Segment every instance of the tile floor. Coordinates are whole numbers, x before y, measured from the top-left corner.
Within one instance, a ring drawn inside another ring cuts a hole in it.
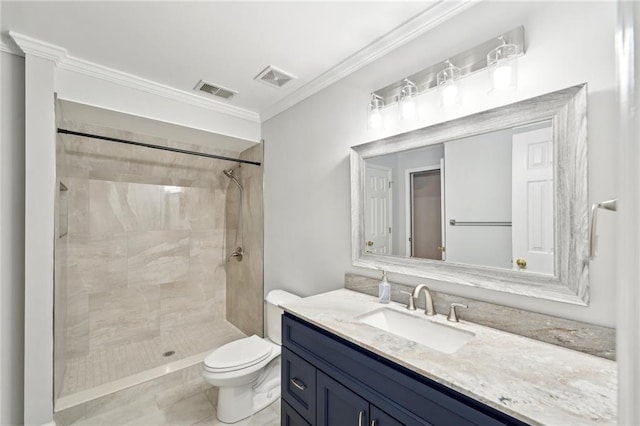
[[[83,419],[69,425],[78,426],[100,426],[104,425],[115,426],[125,425],[138,426],[166,426],[199,425],[220,426],[225,425],[217,420],[215,407],[217,394],[214,388],[199,392],[165,406],[155,401],[135,402],[118,407],[96,416]],[[276,401],[268,407],[249,418],[234,424],[234,426],[275,426],[280,425],[280,401]]]
[[[214,324],[205,324],[189,327],[162,337],[132,342],[105,349],[93,351],[85,356],[71,358],[67,360],[60,397],[69,395],[126,377],[132,374],[156,367],[196,354],[209,351],[229,342],[245,337],[241,331],[231,324],[225,321],[219,321]],[[169,349],[174,350],[176,354],[169,358],[163,357],[162,353]]]

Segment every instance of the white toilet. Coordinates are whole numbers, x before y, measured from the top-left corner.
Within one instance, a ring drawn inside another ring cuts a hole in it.
[[[281,315],[283,310],[278,306],[284,302],[301,299],[300,297],[282,290],[272,290],[266,297],[266,318],[267,338],[261,338],[255,335],[226,344],[215,350],[206,357],[203,364],[203,377],[208,383],[219,388],[217,407],[217,416],[220,421],[226,423],[234,423],[252,415],[277,400],[280,396]]]

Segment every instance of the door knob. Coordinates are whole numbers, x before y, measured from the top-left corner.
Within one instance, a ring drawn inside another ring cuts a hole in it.
[[[527,265],[527,261],[523,258],[519,258],[517,259],[516,260],[516,264],[520,270],[522,270],[526,269]]]
[[[374,245],[374,242],[370,240],[368,240],[366,244],[366,245],[370,247]]]

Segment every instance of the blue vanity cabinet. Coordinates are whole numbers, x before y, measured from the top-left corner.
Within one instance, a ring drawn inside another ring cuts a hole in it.
[[[281,426],[310,426],[310,424],[294,409],[283,399],[281,399]]]
[[[369,409],[369,402],[355,393],[320,371],[317,372],[317,425],[321,426],[340,425],[338,424],[363,426],[368,425]]]
[[[372,405],[366,400],[320,371],[317,372],[317,426],[349,425],[376,426],[403,426],[403,424],[390,416],[378,408]]]
[[[370,405],[370,420],[371,418],[370,425],[373,426],[403,426],[403,424],[386,413],[373,405]]]
[[[315,423],[316,411],[316,368],[294,353],[287,348],[283,346],[281,354],[281,392],[283,397],[288,403],[293,408],[304,418],[311,423]]]
[[[309,426],[451,426],[479,425],[484,426],[513,425],[526,425],[524,423],[362,348],[291,314],[285,313],[282,320],[282,407],[295,413],[283,415],[281,425],[298,425],[289,419],[298,414]]]

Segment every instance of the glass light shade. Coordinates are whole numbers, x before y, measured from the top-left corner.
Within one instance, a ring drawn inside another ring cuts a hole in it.
[[[441,107],[452,107],[460,104],[460,90],[458,84],[458,80],[460,77],[460,69],[448,62],[448,66],[437,74],[437,81],[440,103]]]
[[[402,119],[407,120],[416,118],[417,112],[415,101],[415,97],[418,91],[416,85],[409,80],[405,79],[405,85],[401,90],[399,101],[399,105],[400,115]]]
[[[445,107],[451,107],[460,104],[459,95],[459,90],[457,85],[454,81],[450,81],[440,87],[440,97],[441,105]]]
[[[382,117],[380,111],[377,109],[373,110],[369,113],[369,115],[368,121],[370,129],[378,129],[382,127]]]
[[[385,105],[381,98],[373,94],[371,100],[368,106],[368,125],[370,129],[380,129],[383,123],[381,109]]]
[[[502,44],[488,53],[487,58],[487,65],[489,73],[491,88],[490,92],[499,91],[513,90],[517,88],[517,67],[518,47],[513,44]]]
[[[404,119],[412,119],[416,117],[416,110],[415,103],[412,97],[408,97],[402,101],[400,109],[401,113],[401,117]]]

